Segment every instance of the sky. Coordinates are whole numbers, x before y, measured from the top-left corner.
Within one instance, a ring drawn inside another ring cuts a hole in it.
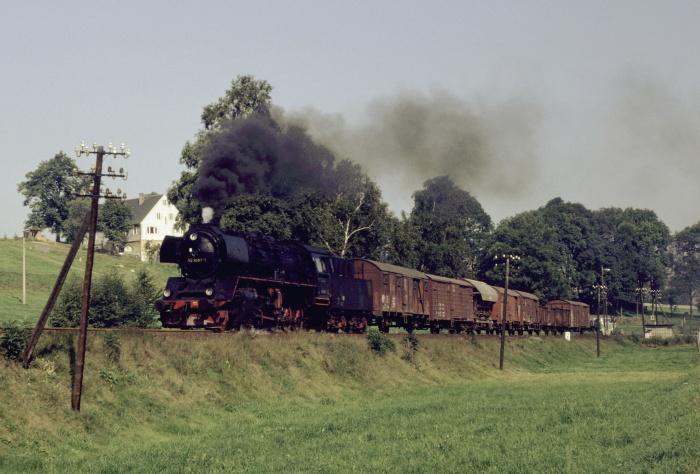
[[[81,169],[90,169],[95,157],[76,157],[72,150],[83,140],[89,144],[125,143],[133,155],[107,161],[128,171],[128,180],[105,180],[110,189],[120,187],[131,197],[150,192],[164,193],[184,169],[178,162],[183,145],[199,131],[202,108],[220,98],[238,75],[250,74],[273,85],[272,100],[279,121],[304,124],[310,135],[342,157],[359,162],[379,185],[392,212],[411,211],[413,193],[434,176],[447,175],[476,198],[495,223],[522,212],[537,209],[556,197],[594,209],[609,207],[652,209],[673,233],[700,221],[700,2],[628,0],[545,1],[541,0],[414,1],[410,0],[300,1],[51,1],[4,2],[0,19],[0,170],[2,174],[0,236],[21,235],[29,211],[16,187],[41,163],[62,150],[74,158]]]

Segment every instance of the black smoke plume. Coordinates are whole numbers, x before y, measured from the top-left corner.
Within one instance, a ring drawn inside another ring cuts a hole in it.
[[[329,150],[311,140],[304,129],[297,126],[282,128],[268,116],[254,116],[249,118],[233,120],[217,132],[213,133],[203,155],[198,179],[192,192],[202,205],[212,207],[216,217],[220,217],[230,198],[238,194],[265,194],[280,198],[290,198],[306,192],[326,192],[327,172],[332,169],[334,158]]]
[[[504,196],[521,197],[532,191],[530,185],[539,174],[539,159],[536,136],[541,116],[540,108],[532,102],[515,99],[499,103],[484,100],[466,101],[448,92],[438,90],[429,94],[406,92],[376,99],[369,104],[358,124],[348,124],[343,116],[324,114],[314,109],[286,112],[280,109],[272,110],[279,123],[293,123],[304,127],[313,138],[330,149],[338,156],[348,157],[363,166],[371,177],[379,183],[385,196],[396,203],[398,196],[404,196],[402,204],[429,179],[447,174],[462,188],[480,197]]]

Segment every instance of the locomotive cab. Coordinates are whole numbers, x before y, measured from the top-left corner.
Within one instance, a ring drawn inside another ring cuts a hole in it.
[[[308,251],[313,261],[317,279],[317,285],[316,304],[326,306],[330,304],[333,267],[330,253],[314,247],[308,246],[304,246]]]

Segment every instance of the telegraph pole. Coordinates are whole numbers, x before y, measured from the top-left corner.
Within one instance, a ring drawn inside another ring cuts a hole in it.
[[[94,258],[95,235],[97,228],[97,222],[100,193],[100,187],[104,155],[123,156],[127,159],[131,153],[130,150],[124,150],[124,144],[120,146],[120,151],[110,143],[108,147],[109,151],[105,151],[103,146],[93,145],[93,152],[82,141],[80,146],[75,148],[76,156],[95,154],[96,158],[96,164],[92,173],[79,173],[74,169],[75,174],[93,175],[93,182],[91,193],[87,196],[91,197],[91,204],[89,222],[89,234],[83,290],[83,297],[81,311],[76,362],[71,406],[74,411],[79,411],[82,393],[82,383],[83,379],[88,321],[91,287],[91,282]],[[110,170],[109,177],[125,177],[121,172],[117,174]],[[114,197],[122,198],[120,189]],[[108,189],[105,197],[112,197]]]
[[[520,257],[512,254],[505,254],[502,256],[505,260],[505,275],[504,298],[502,309],[501,326],[501,334],[500,357],[499,369],[503,371],[504,365],[505,339],[508,295],[509,277],[510,260],[520,260]]]
[[[598,285],[593,285],[593,288],[597,290],[597,308],[596,331],[596,335],[597,357],[600,357],[600,331],[601,327],[600,310],[601,290],[605,295],[605,303],[607,308],[607,294],[606,296],[605,292],[607,288],[604,283],[604,272],[611,270],[608,268],[604,268],[601,264],[601,283]],[[605,323],[607,328],[607,321],[606,323]],[[607,309],[606,309],[606,313],[607,315]]]

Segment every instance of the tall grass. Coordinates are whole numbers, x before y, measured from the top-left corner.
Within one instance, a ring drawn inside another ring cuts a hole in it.
[[[382,356],[372,351],[365,338],[306,333],[276,334],[243,333],[195,339],[133,333],[108,336],[89,334],[82,412],[70,412],[70,362],[74,347],[73,335],[42,336],[33,366],[27,372],[7,360],[0,362],[0,394],[7,403],[0,404],[0,472],[594,472],[692,472],[700,469],[700,376],[696,346],[645,347],[625,341],[603,340],[601,358],[595,358],[595,338],[579,337],[568,343],[561,338],[508,338],[505,371],[498,371],[499,339],[420,335],[417,351],[407,358],[401,335],[393,335],[398,350]]]

